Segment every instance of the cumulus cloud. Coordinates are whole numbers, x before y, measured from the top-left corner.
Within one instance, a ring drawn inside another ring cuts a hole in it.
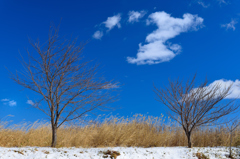
[[[34,102],[31,100],[27,100],[27,102],[25,103],[32,105],[34,105]]]
[[[238,22],[235,20],[231,20],[231,22],[226,24],[222,24],[221,27],[225,27],[227,29],[225,30],[232,29],[234,31],[236,29],[235,26]]]
[[[217,80],[210,84],[208,87],[210,90],[215,84],[219,84],[220,85],[222,90],[230,86],[231,84],[232,86],[232,87],[229,94],[226,98],[227,99],[240,98],[240,82],[239,80],[231,81],[233,80],[229,80],[219,79],[221,80]]]
[[[146,11],[139,11],[141,12],[135,11],[129,11],[128,16],[129,14],[128,22],[131,23],[138,22],[139,19],[143,17],[146,13]]]
[[[219,93],[217,91],[216,93],[216,97],[218,97],[218,94],[225,90],[227,88],[230,86],[232,86],[229,92],[229,95],[224,98],[227,99],[240,99],[240,81],[238,80],[233,81],[231,80],[219,79],[221,80],[216,80],[207,86],[202,88],[202,89],[209,90],[213,90],[216,85],[220,87],[219,92]],[[196,90],[196,88],[191,91],[191,92]]]
[[[181,50],[181,46],[177,44],[172,44],[167,42],[167,40],[171,39],[183,32],[186,32],[190,30],[196,30],[203,25],[203,18],[199,17],[196,15],[188,14],[188,13],[183,15],[183,18],[175,18],[163,11],[161,12],[157,12],[150,14],[147,20],[147,25],[155,24],[158,28],[151,33],[146,37],[146,42],[148,43],[144,44],[140,43],[139,45],[139,49],[136,58],[132,57],[127,57],[127,61],[130,63],[139,65],[148,64],[156,64],[164,62],[169,61],[175,57]]]
[[[103,34],[103,32],[101,31],[97,31],[93,34],[93,38],[101,40],[100,39],[102,38]]]
[[[108,17],[106,21],[103,22],[104,25],[105,23],[105,27],[109,29],[107,30],[110,30],[114,28],[116,26],[119,28],[121,28],[120,19],[121,21],[121,16],[122,15],[118,14],[111,17]]]
[[[210,5],[211,4],[206,4],[202,1],[200,1],[196,2],[204,8],[208,8]]]
[[[15,106],[17,105],[17,102],[13,100],[8,99],[4,98],[6,99],[1,99],[1,101],[2,101],[4,105]]]

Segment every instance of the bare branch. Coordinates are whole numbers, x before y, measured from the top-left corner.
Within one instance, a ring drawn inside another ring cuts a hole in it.
[[[73,40],[61,40],[58,35],[59,30],[59,26],[57,27],[51,26],[48,39],[48,41],[41,46],[39,41],[30,43],[36,53],[30,53],[27,49],[28,61],[26,61],[22,58],[22,64],[25,70],[21,72],[17,71],[15,74],[11,73],[11,77],[16,83],[37,93],[42,97],[39,101],[35,101],[33,107],[34,107],[40,110],[50,117],[53,131],[53,141],[52,146],[56,146],[56,131],[64,122],[74,120],[80,118],[87,113],[97,110],[108,110],[107,104],[115,101],[117,96],[111,95],[117,86],[118,84],[111,81],[107,81],[98,74],[98,65],[92,66],[89,61],[83,61],[82,52],[85,44],[77,45],[77,39]]]
[[[158,88],[154,85],[154,91],[157,97],[156,100],[160,102],[166,106],[170,110],[168,114],[172,119],[177,121],[183,128],[188,138],[189,143],[188,143],[191,148],[191,139],[190,139],[192,131],[197,127],[211,123],[213,123],[223,117],[232,113],[238,109],[239,105],[235,103],[235,99],[226,101],[224,99],[229,95],[232,85],[222,89],[220,84],[211,85],[211,88],[207,87],[208,82],[206,80],[197,87],[195,85],[195,81],[196,75],[191,79],[193,80],[188,80],[184,85],[182,81],[177,80],[173,81],[169,80],[169,86],[162,88]]]

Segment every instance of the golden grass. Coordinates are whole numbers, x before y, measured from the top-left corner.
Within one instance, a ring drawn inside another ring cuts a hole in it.
[[[123,146],[130,147],[128,146],[147,147],[182,146],[187,146],[187,140],[182,128],[175,123],[168,120],[168,123],[163,116],[157,117],[139,115],[135,115],[130,118],[122,118],[112,117],[106,118],[102,123],[98,122],[94,124],[90,124],[85,126],[64,126],[58,129],[57,147],[110,147]],[[5,147],[39,146],[44,147],[51,145],[51,128],[48,123],[36,122],[32,124],[27,124],[25,123],[8,127],[0,126],[0,146]],[[214,146],[227,146],[229,143],[229,134],[224,124],[223,126],[208,128],[198,128],[193,134],[192,138],[193,146],[197,147]],[[237,129],[233,135],[233,146],[240,145],[240,129]]]

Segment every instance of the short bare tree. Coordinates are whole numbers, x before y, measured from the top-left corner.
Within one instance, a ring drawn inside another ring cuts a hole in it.
[[[227,122],[226,121],[226,126],[230,134],[229,150],[229,157],[232,158],[233,158],[232,153],[232,137],[234,132],[240,125],[240,121],[238,115],[237,118],[231,121]]]
[[[169,86],[162,88],[158,88],[154,85],[154,91],[157,97],[156,100],[167,106],[169,110],[168,113],[169,117],[178,122],[182,127],[187,137],[188,143],[188,147],[190,148],[192,147],[191,136],[194,129],[201,126],[213,123],[219,119],[237,110],[238,105],[234,103],[234,100],[222,100],[229,95],[232,87],[231,85],[226,87],[222,86],[219,84],[212,84],[209,86],[207,86],[207,80],[196,87],[195,80],[196,75],[190,80],[185,83],[179,80],[173,81],[169,80]]]
[[[11,78],[18,84],[39,94],[41,98],[33,103],[32,106],[40,110],[50,117],[52,129],[52,141],[51,146],[56,148],[57,140],[57,130],[62,124],[69,121],[69,122],[82,117],[88,113],[93,113],[94,110],[106,110],[112,107],[106,106],[117,98],[111,93],[118,85],[112,81],[106,81],[99,73],[98,65],[94,65],[89,61],[84,61],[82,53],[85,44],[81,44],[77,45],[77,40],[64,40],[59,38],[58,33],[58,28],[50,26],[49,37],[46,43],[41,46],[38,40],[36,43],[30,42],[30,43],[34,49],[34,54],[29,51],[27,51],[29,59],[27,61],[23,59],[21,61],[24,67],[23,71],[12,73]]]

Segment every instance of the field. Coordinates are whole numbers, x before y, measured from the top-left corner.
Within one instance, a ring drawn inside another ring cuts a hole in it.
[[[145,116],[139,114],[127,118],[112,116],[106,117],[92,121],[87,124],[81,124],[68,126],[66,125],[58,129],[57,147],[81,147],[85,148],[92,147],[146,147],[144,148],[153,147],[164,147],[183,146],[187,146],[187,140],[185,134],[180,126],[164,116],[159,117]],[[7,126],[3,124],[0,130],[0,147],[18,147],[31,146],[46,147],[51,145],[51,128],[48,122],[36,122],[32,124],[24,123],[16,125]],[[204,147],[229,146],[229,132],[224,124],[219,126],[211,127],[202,127],[194,131],[192,136],[193,147]],[[240,145],[240,127],[233,134],[233,141],[232,146],[236,146]]]
[[[210,127],[202,127],[194,131],[192,138],[194,148],[190,149],[186,148],[187,144],[187,140],[182,129],[178,124],[163,116],[159,117],[145,116],[139,114],[128,118],[118,117],[114,116],[104,117],[104,119],[98,119],[87,124],[80,124],[66,125],[58,129],[57,148],[48,148],[51,144],[51,128],[48,122],[36,122],[32,124],[23,123],[21,124],[8,126],[7,122],[2,124],[0,131],[0,158],[27,158],[31,159],[44,158],[77,158],[75,157],[90,159],[102,158],[106,150],[114,150],[119,151],[120,155],[116,159],[127,158],[132,159],[136,158],[163,159],[191,158],[195,159],[197,155],[201,155],[203,154],[210,157],[210,159],[221,158],[226,158],[230,150],[225,146],[229,146],[229,133],[225,125]],[[233,154],[236,156],[238,150],[236,146],[240,145],[240,129],[237,129],[233,134]]]

